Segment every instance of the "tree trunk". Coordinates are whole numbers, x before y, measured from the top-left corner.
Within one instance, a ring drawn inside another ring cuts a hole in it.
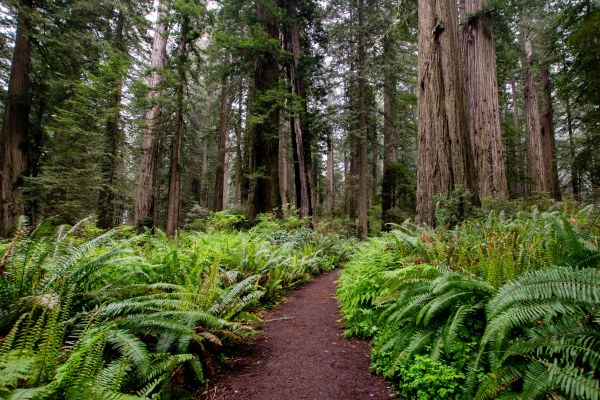
[[[162,71],[165,65],[168,36],[166,17],[169,10],[166,0],[160,0],[158,18],[156,23],[150,64],[151,72],[148,85],[149,89],[147,96],[149,107],[146,113],[146,127],[142,141],[142,150],[138,174],[134,218],[134,223],[138,228],[147,227],[154,228],[154,210],[156,171],[158,144],[158,137],[160,125],[160,115],[162,106],[160,98],[162,94],[161,85],[163,81]]]
[[[203,139],[203,155],[201,169],[200,192],[200,207],[208,208],[208,166],[209,146],[208,139]]]
[[[333,216],[335,204],[335,198],[334,175],[334,159],[333,136],[333,127],[330,127],[327,131],[327,199],[326,204],[327,208],[327,212],[329,216]]]
[[[573,196],[576,200],[580,200],[580,188],[579,173],[576,162],[576,150],[575,146],[572,119],[572,113],[570,101],[570,95],[567,93],[565,97],[566,114],[567,126],[569,145],[570,165],[571,171],[571,184],[572,188]]]
[[[238,112],[235,130],[236,140],[236,159],[234,179],[234,204],[242,204],[241,192],[243,168],[242,143],[242,129],[243,107],[243,82],[240,82],[240,86],[238,96]]]
[[[396,129],[397,125],[396,118],[396,86],[397,82],[393,62],[395,58],[395,48],[389,33],[383,39],[384,78],[383,99],[384,118],[383,131],[384,141],[383,160],[382,199],[382,219],[384,224],[390,222],[387,216],[389,210],[395,206],[392,193],[395,188],[391,184],[392,180],[385,178],[391,174],[390,165],[398,161],[398,137]],[[386,22],[392,23],[392,13],[390,1],[386,0],[384,11],[386,18]]]
[[[541,126],[541,132],[543,147],[545,169],[550,172],[546,175],[548,180],[547,185],[550,195],[557,200],[560,200],[561,196],[558,177],[558,172],[556,160],[556,148],[554,132],[554,116],[552,102],[552,97],[550,83],[550,74],[547,66],[543,66],[541,70],[542,109]]]
[[[281,109],[279,119],[279,173],[281,201],[282,205],[286,205],[290,203],[290,200],[288,196],[288,168],[287,145],[286,137],[287,135],[286,122],[283,110]]]
[[[365,31],[364,0],[359,0],[358,5],[358,75],[359,97],[359,122],[360,134],[358,142],[358,162],[359,166],[358,197],[358,212],[359,238],[364,239],[368,236],[368,169],[367,129],[366,110],[366,88],[365,65],[366,52],[365,47]]]
[[[546,163],[544,159],[543,145],[541,133],[541,126],[539,112],[537,91],[535,86],[532,68],[532,46],[530,38],[530,32],[523,32],[523,43],[525,54],[522,60],[522,76],[524,92],[525,116],[525,125],[527,140],[528,177],[531,182],[531,191],[538,192],[550,193],[550,188],[547,186],[550,181],[551,170],[546,170]]]
[[[172,144],[171,162],[169,186],[169,192],[167,220],[167,227],[166,232],[169,237],[174,237],[179,227],[181,199],[181,183],[182,167],[181,163],[182,141],[183,118],[184,96],[184,91],[186,84],[187,39],[189,18],[184,12],[182,19],[180,30],[179,58],[177,62],[178,81],[176,91],[176,103],[175,123]]]
[[[19,215],[23,213],[23,207],[20,201],[20,195],[22,183],[22,174],[27,170],[28,136],[30,105],[30,93],[29,95],[32,44],[29,36],[32,32],[33,23],[31,17],[33,0],[19,0],[18,7],[16,34],[7,95],[0,139],[0,237],[5,237],[10,234]]]
[[[298,66],[303,54],[300,39],[300,30],[298,22],[297,9],[297,0],[283,0],[282,5],[286,10],[289,19],[285,26],[284,36],[286,49],[293,55],[287,65],[288,72],[291,85],[291,94],[299,97],[300,101],[300,108],[302,112],[295,110],[292,115],[291,120],[291,132],[295,139],[297,168],[296,170],[297,176],[298,205],[301,217],[305,217],[313,214],[313,207],[311,193],[314,188],[314,183],[312,183],[310,178],[311,162],[310,137],[307,126],[303,121],[306,115],[307,107],[306,96],[304,88],[304,81],[298,70]]]
[[[216,173],[214,197],[213,210],[216,211],[222,211],[224,208],[223,197],[224,199],[225,174],[225,158],[227,147],[228,122],[230,109],[229,105],[230,103],[227,96],[228,90],[228,81],[226,75],[222,79],[218,133],[216,169]]]
[[[256,60],[254,75],[255,86],[254,95],[253,114],[262,116],[261,121],[256,123],[252,126],[251,139],[251,151],[249,163],[249,170],[251,177],[248,200],[248,215],[250,220],[254,220],[258,214],[272,211],[280,205],[278,162],[279,139],[278,135],[279,113],[277,101],[270,96],[264,94],[276,90],[279,78],[279,68],[277,56],[273,51],[267,49]],[[269,39],[279,39],[278,21],[272,11],[277,9],[277,4],[272,0],[256,2],[257,19],[262,29]]]
[[[505,158],[500,121],[497,75],[496,70],[496,57],[492,21],[489,12],[484,11],[487,6],[488,0],[466,0],[464,4],[463,45],[465,60],[467,95],[471,140],[475,169],[482,179],[478,179],[478,194],[481,199],[488,197],[504,200],[508,199],[508,187],[505,168]]]
[[[120,129],[120,115],[123,80],[123,76],[119,73],[112,87],[108,89],[112,91],[111,102],[109,108],[113,110],[107,120],[106,125],[105,147],[103,156],[101,160],[101,169],[102,181],[99,198],[98,207],[98,217],[97,226],[103,229],[109,229],[115,227],[116,214],[115,205],[116,193],[114,188],[119,168],[119,152],[122,146],[124,139]],[[124,19],[122,11],[119,11],[117,15],[114,44],[118,52],[117,58],[124,56],[125,50],[123,43],[123,33]]]
[[[418,75],[419,121],[417,179],[417,223],[434,225],[434,195],[449,196],[457,184],[474,194],[478,193],[471,150],[463,72],[458,29],[456,2],[449,0],[419,0],[419,40]]]

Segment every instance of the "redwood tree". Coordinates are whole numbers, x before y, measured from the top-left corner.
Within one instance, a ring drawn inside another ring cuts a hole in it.
[[[277,53],[279,44],[279,36],[278,21],[274,12],[278,8],[274,0],[257,0],[256,5],[257,19],[261,28],[259,40],[265,41],[259,46],[260,52],[255,62],[254,75],[254,89],[252,93],[252,114],[254,119],[250,134],[250,150],[248,167],[250,175],[248,198],[248,215],[251,220],[255,218],[257,214],[271,211],[280,205],[278,161],[279,147],[279,108],[277,100],[279,73],[279,65]]]
[[[18,5],[17,24],[15,42],[11,67],[8,91],[7,95],[0,139],[0,237],[7,236],[15,224],[17,217],[23,213],[23,207],[20,203],[20,188],[22,184],[22,175],[27,166],[29,117],[30,109],[30,93],[29,95],[32,45],[31,39],[32,29],[32,16],[33,0],[19,0]]]
[[[138,171],[134,220],[135,225],[153,227],[154,223],[154,209],[157,155],[158,149],[158,134],[160,126],[160,116],[162,107],[160,98],[162,94],[161,85],[164,79],[162,74],[165,64],[167,50],[168,32],[166,17],[169,10],[166,0],[161,0],[159,4],[159,15],[156,23],[150,63],[151,71],[148,86],[149,90],[147,95],[148,107],[145,118],[146,126],[142,141],[142,152]]]
[[[465,56],[466,83],[471,141],[473,152],[475,169],[482,179],[478,179],[478,194],[480,198],[491,197],[504,200],[508,198],[508,187],[505,169],[505,155],[500,124],[499,99],[496,66],[496,53],[491,15],[487,10],[489,0],[465,0],[463,11],[463,49]]]
[[[417,222],[430,225],[434,224],[434,196],[438,195],[449,196],[457,184],[468,190],[476,194],[476,180],[471,151],[461,50],[459,38],[456,1],[448,0],[419,0],[419,33],[418,80],[419,114],[417,185]]]

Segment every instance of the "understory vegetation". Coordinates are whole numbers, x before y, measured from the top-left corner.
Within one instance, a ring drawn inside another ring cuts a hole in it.
[[[372,368],[391,380],[402,397],[408,399],[600,399],[600,393],[600,253],[598,247],[600,221],[593,207],[578,208],[572,204],[558,204],[542,212],[535,207],[516,212],[498,211],[483,213],[455,226],[433,229],[418,227],[409,223],[395,226],[390,232],[361,245],[343,271],[338,291],[348,336],[373,338]]]
[[[125,227],[106,232],[96,229],[90,221],[83,221],[72,227],[44,224],[34,229],[24,227],[10,240],[0,244],[0,398],[33,398],[56,399],[72,398],[105,399],[185,398],[194,395],[206,378],[214,374],[226,356],[224,350],[253,334],[252,322],[259,321],[254,312],[260,307],[277,302],[285,291],[339,264],[352,248],[352,241],[331,235],[324,236],[302,226],[302,221],[292,217],[280,221],[266,214],[258,225],[246,232],[231,229],[240,218],[221,213],[213,216],[206,226],[207,232],[186,232],[170,240],[161,232],[136,235],[131,228]]]

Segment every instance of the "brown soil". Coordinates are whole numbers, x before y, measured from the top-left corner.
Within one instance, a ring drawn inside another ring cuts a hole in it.
[[[348,400],[369,399],[378,400],[396,398],[384,381],[369,372],[369,343],[364,341],[342,339],[343,328],[340,320],[339,307],[335,298],[336,280],[340,272],[334,271],[320,277],[293,293],[284,304],[263,316],[262,328],[264,332],[240,354],[232,359],[232,368],[222,371],[217,380],[209,386],[207,400]]]

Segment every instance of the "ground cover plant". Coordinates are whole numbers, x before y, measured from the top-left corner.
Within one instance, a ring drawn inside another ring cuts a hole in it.
[[[320,273],[332,269],[344,258],[351,247],[349,241],[319,235],[308,229],[287,230],[273,218],[265,216],[265,221],[246,233],[231,229],[181,233],[171,240],[160,232],[136,235],[127,227],[105,232],[94,229],[88,220],[71,227],[43,224],[35,228],[24,227],[10,240],[0,246],[0,398],[84,398],[88,399],[125,398],[185,398],[193,395],[209,375],[215,374],[223,348],[240,342],[253,332],[252,323],[258,319],[253,312],[262,305],[278,301],[284,292]]]
[[[373,338],[372,369],[390,378],[402,397],[409,399],[521,398],[526,399],[600,399],[599,377],[600,345],[600,253],[598,249],[598,220],[593,207],[582,208],[560,205],[543,212],[536,208],[511,214],[493,211],[450,228],[426,229],[406,223],[379,238],[372,238],[358,249],[341,275],[338,293],[346,323],[346,334]]]

